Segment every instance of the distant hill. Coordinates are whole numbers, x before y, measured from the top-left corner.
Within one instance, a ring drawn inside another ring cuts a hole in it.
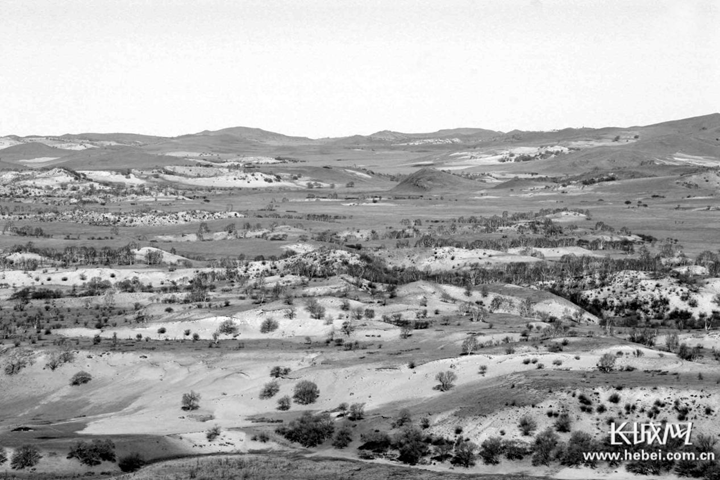
[[[25,143],[2,149],[0,149],[0,161],[7,162],[17,162],[21,160],[30,160],[40,158],[57,158],[65,156],[74,152],[51,147],[41,143]]]
[[[102,169],[106,170],[131,169],[145,169],[157,166],[182,165],[189,163],[183,159],[161,155],[148,153],[138,148],[132,147],[109,147],[105,148],[90,149],[72,153],[62,159],[58,165],[78,170],[87,170]]]
[[[395,187],[389,191],[389,193],[398,194],[421,194],[434,192],[469,191],[475,190],[483,188],[483,184],[431,168],[422,168],[404,179]]]
[[[162,137],[129,133],[88,133],[53,136],[0,136],[0,161],[4,164],[29,165],[33,159],[43,159],[33,166],[65,165],[72,168],[134,168],[178,163],[177,158],[207,158],[211,156],[230,158],[249,155],[324,158],[334,161],[357,159],[364,165],[363,152],[368,151],[384,166],[389,162],[397,162],[397,167],[411,167],[416,164],[443,166],[458,165],[474,173],[497,171],[520,174],[533,172],[551,175],[574,175],[597,169],[639,168],[643,171],[654,166],[720,166],[720,114],[714,114],[641,126],[592,128],[567,128],[551,131],[515,131],[503,132],[479,128],[455,128],[426,133],[407,133],[385,130],[368,135],[316,139],[286,135],[257,128],[235,127],[172,137]],[[445,182],[427,179],[431,189],[443,186]],[[392,156],[381,158],[382,152],[392,152]],[[412,191],[423,187],[404,185]]]

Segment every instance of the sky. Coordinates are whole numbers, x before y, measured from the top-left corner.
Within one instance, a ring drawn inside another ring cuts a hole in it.
[[[475,127],[496,130],[548,130],[558,128],[644,125],[720,111],[720,6],[713,0],[432,0],[143,0],[1,0],[0,9],[0,135],[59,134],[89,132],[129,132],[168,136],[242,126],[313,138],[368,134],[381,130],[428,132],[444,128]]]

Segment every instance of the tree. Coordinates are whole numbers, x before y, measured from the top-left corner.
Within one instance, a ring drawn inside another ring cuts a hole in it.
[[[26,444],[16,449],[11,458],[11,468],[17,470],[34,467],[39,462],[42,457],[37,446],[29,444]]]
[[[103,461],[114,462],[116,458],[115,453],[115,444],[110,440],[96,440],[90,442],[80,441],[72,445],[67,458],[77,458],[83,465],[93,466],[101,464]]]
[[[494,465],[499,463],[499,457],[502,453],[503,450],[502,445],[502,441],[500,437],[488,437],[481,445],[479,456],[484,460],[482,461],[486,464]]]
[[[616,361],[616,356],[610,353],[604,353],[600,359],[597,365],[598,370],[602,372],[607,373],[611,372],[614,368]]]
[[[293,420],[286,426],[279,427],[276,432],[292,442],[299,443],[307,448],[314,447],[322,443],[334,433],[334,424],[332,419],[328,413],[323,413],[315,415],[306,411],[297,419]]]
[[[363,420],[365,413],[364,411],[365,403],[355,403],[351,405],[350,404],[348,418],[353,421]]]
[[[454,387],[454,383],[457,378],[457,376],[454,372],[450,371],[446,371],[444,372],[439,372],[435,377],[439,384],[437,387],[440,391],[448,391]]]
[[[458,465],[467,468],[474,466],[476,457],[475,452],[477,450],[477,446],[471,442],[467,441],[460,441],[455,448],[455,453],[451,461],[452,465]],[[500,442],[498,437],[497,441]],[[489,439],[484,442],[485,444]]]
[[[412,465],[416,465],[421,458],[429,453],[429,447],[425,442],[421,431],[414,427],[410,426],[403,429],[395,438],[393,443],[399,452],[398,461]]]
[[[190,411],[195,410],[199,408],[199,402],[201,398],[200,394],[192,390],[191,392],[183,394],[182,399],[182,409]]]
[[[277,400],[278,405],[277,409],[282,411],[286,411],[290,409],[291,405],[291,400],[290,396],[286,395]]]
[[[0,447],[0,465],[3,465],[7,460],[7,453],[4,447]]]
[[[666,340],[666,347],[670,352],[674,351],[678,348],[679,344],[679,339],[678,334],[673,332],[673,333],[667,335]]]
[[[277,381],[273,380],[273,381],[266,383],[263,387],[260,394],[260,399],[268,399],[272,397],[278,393],[280,389],[280,387]]]
[[[340,449],[347,447],[352,441],[353,434],[352,428],[348,423],[344,423],[335,433],[332,444],[333,447]]]
[[[316,401],[320,393],[317,385],[313,382],[307,380],[303,380],[296,385],[294,389],[294,393],[293,397],[296,402],[302,405],[312,404]]]
[[[261,324],[260,332],[263,333],[270,333],[278,329],[279,327],[279,323],[275,320],[272,318],[266,318]]]
[[[404,408],[399,411],[398,416],[393,423],[393,427],[396,428],[402,427],[411,423],[412,421],[412,417],[410,411],[406,408]]]
[[[464,340],[462,344],[462,354],[467,355],[472,354],[478,347],[478,343],[476,338],[473,334]]]

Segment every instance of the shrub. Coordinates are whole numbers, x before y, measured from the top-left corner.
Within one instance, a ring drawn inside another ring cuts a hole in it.
[[[570,432],[572,423],[571,416],[566,412],[562,412],[558,417],[554,423],[554,427],[558,432],[565,433]]]
[[[234,335],[238,332],[238,328],[235,324],[231,319],[227,319],[220,324],[217,331],[221,334]]]
[[[502,445],[502,441],[500,437],[489,437],[481,444],[481,448],[479,454],[485,464],[495,465],[499,463],[499,457],[502,453],[503,450]]]
[[[608,401],[615,404],[618,404],[621,399],[620,395],[618,393],[614,392],[608,397]]]
[[[552,458],[553,452],[558,444],[558,438],[557,434],[548,428],[536,436],[534,444],[532,460],[532,465],[548,465]]]
[[[92,380],[92,376],[88,373],[83,371],[79,371],[71,378],[70,385],[72,386],[76,386],[88,383]]]
[[[262,322],[260,330],[261,333],[270,333],[278,329],[279,327],[279,323],[275,320],[271,318],[267,318]]]
[[[480,365],[479,368],[479,373],[484,376],[487,372],[488,368],[487,365]]]
[[[287,376],[291,371],[292,370],[288,367],[274,366],[271,370],[270,375],[271,377],[276,378],[281,378]]]
[[[616,357],[610,353],[605,353],[600,359],[597,365],[598,370],[606,373],[611,372],[614,368],[616,361]]]
[[[199,402],[201,398],[200,394],[192,390],[191,392],[183,394],[182,399],[182,409],[188,411],[195,410],[199,408]]]
[[[280,389],[280,387],[277,381],[272,381],[265,384],[262,389],[260,395],[260,399],[268,399],[272,397],[278,393]]]
[[[11,458],[11,468],[17,470],[34,467],[39,462],[42,457],[37,446],[26,444],[16,449]]]
[[[348,418],[354,421],[363,420],[365,413],[364,411],[365,403],[355,403],[350,405]]]
[[[77,458],[83,465],[93,466],[98,465],[103,461],[114,462],[116,458],[115,455],[115,444],[109,439],[104,441],[95,439],[91,442],[80,441],[72,445],[67,458]]]
[[[454,387],[454,382],[457,378],[457,376],[454,372],[450,371],[440,372],[435,377],[439,384],[437,387],[440,391],[447,391]]]
[[[277,409],[282,411],[286,411],[290,409],[291,405],[291,400],[290,396],[286,395],[277,400],[278,405]]]
[[[206,437],[209,442],[212,442],[220,436],[221,432],[221,428],[217,425],[215,425],[215,426],[209,429],[206,433]]]
[[[293,397],[296,402],[302,405],[305,405],[313,403],[316,401],[320,393],[318,387],[314,382],[303,380],[296,385],[294,389],[294,393]]]
[[[132,452],[118,459],[118,466],[122,472],[133,472],[140,469],[145,463],[144,458],[137,452]]]
[[[276,432],[292,442],[299,443],[305,447],[314,447],[322,443],[334,433],[334,425],[330,415],[326,413],[314,415],[309,412],[304,412],[301,417],[290,422],[287,426],[283,426],[277,429]]]
[[[474,466],[476,457],[475,452],[477,450],[477,446],[471,442],[467,441],[460,441],[455,448],[455,453],[451,461],[452,465],[458,465],[467,468]],[[500,441],[498,437],[498,446],[500,445]],[[489,438],[484,443],[490,440]]]
[[[3,447],[0,447],[0,465],[3,465],[7,460],[7,453]]]
[[[334,448],[341,449],[347,447],[352,441],[352,428],[349,424],[345,423],[338,429],[333,438],[332,445]]]
[[[519,419],[518,425],[520,430],[523,435],[527,436],[533,433],[537,428],[537,423],[533,418],[528,415],[525,415]]]

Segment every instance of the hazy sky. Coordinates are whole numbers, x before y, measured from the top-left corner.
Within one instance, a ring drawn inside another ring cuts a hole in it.
[[[720,111],[720,9],[714,0],[511,0],[479,1],[209,0],[0,0],[0,134],[54,134],[88,132],[127,132],[173,135],[237,126],[257,127],[287,134],[316,137],[367,134],[384,129],[419,132],[458,127],[478,127],[499,130],[647,124]]]

